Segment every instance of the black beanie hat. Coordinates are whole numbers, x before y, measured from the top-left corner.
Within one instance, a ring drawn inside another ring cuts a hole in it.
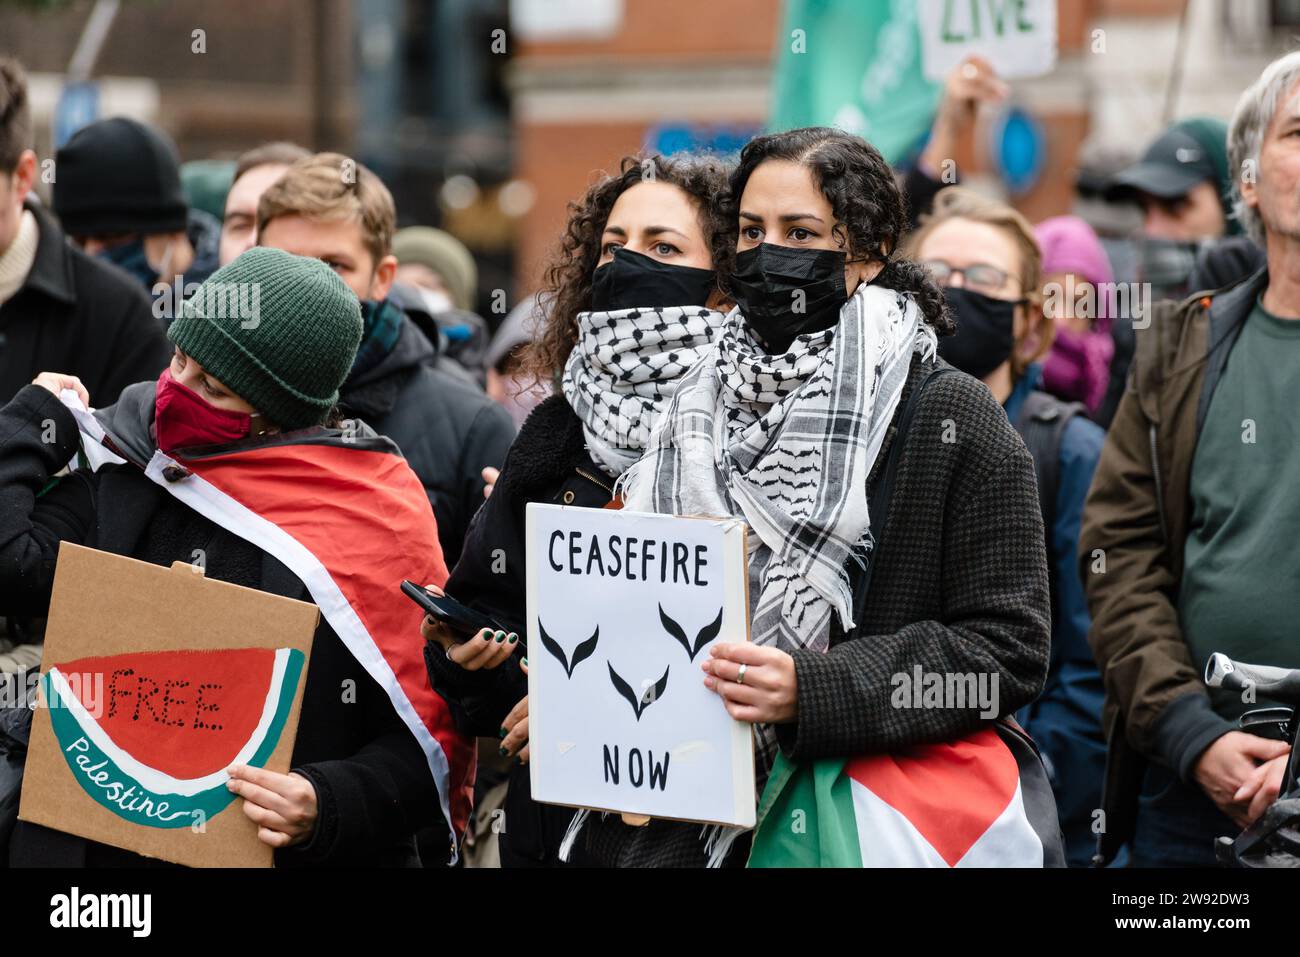
[[[187,209],[179,174],[179,157],[175,146],[162,131],[127,118],[117,117],[95,122],[79,130],[57,153],[52,205],[67,233],[82,236],[102,236],[131,233],[149,235],[182,231],[186,228]]]

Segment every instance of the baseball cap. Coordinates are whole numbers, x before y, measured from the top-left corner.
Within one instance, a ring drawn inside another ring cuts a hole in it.
[[[1184,196],[1201,182],[1211,182],[1217,184],[1220,177],[1214,159],[1203,144],[1179,126],[1170,128],[1153,143],[1139,161],[1116,174],[1110,182],[1107,193],[1112,200],[1130,199],[1139,192],[1170,200]]]

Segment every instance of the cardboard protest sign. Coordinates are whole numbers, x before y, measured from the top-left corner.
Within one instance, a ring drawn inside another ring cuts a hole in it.
[[[712,643],[748,641],[746,525],[738,520],[688,519],[613,510],[570,508],[532,503],[526,506],[530,772],[533,798],[543,802],[661,817],[749,827],[755,823],[752,727],[728,716],[721,698],[704,686],[701,666]]]
[[[226,788],[228,766],[241,764],[288,772],[318,612],[317,606],[206,578],[196,566],[178,562],[168,568],[66,543],[60,546],[45,641],[38,709],[34,717],[19,809],[21,819],[150,856],[192,866],[272,866],[272,849],[257,839],[257,826],[241,812],[240,799]]]
[[[1003,78],[1042,76],[1052,71],[1057,61],[1057,0],[918,0],[919,24],[922,38],[923,68],[927,79],[942,82],[966,56],[976,54],[990,61]]]

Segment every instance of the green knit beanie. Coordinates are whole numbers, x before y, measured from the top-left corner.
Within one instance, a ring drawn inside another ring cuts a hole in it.
[[[266,247],[254,247],[211,275],[186,302],[167,333],[170,339],[229,389],[280,428],[295,429],[322,424],[338,399],[338,390],[348,374],[361,338],[362,322],[359,301],[346,284],[323,262]]]
[[[456,309],[473,310],[477,287],[477,267],[473,256],[460,240],[441,229],[423,226],[411,226],[397,232],[392,243],[392,252],[400,265],[415,264],[424,265],[442,278]]]

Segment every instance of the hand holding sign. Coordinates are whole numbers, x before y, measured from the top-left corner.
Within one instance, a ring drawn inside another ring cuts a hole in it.
[[[318,802],[314,785],[306,778],[296,773],[282,774],[255,767],[239,765],[228,769],[230,777],[226,787],[243,798],[243,813],[258,826],[258,839],[274,848],[288,847],[308,841],[315,828],[318,812]]]
[[[973,54],[963,59],[950,73],[945,83],[944,97],[940,111],[941,116],[951,116],[954,122],[971,122],[981,104],[997,104],[1006,99],[1010,92],[1009,86],[999,78],[994,66],[984,57]]]
[[[502,727],[502,740],[500,748],[503,757],[516,754],[520,762],[526,764],[529,757],[529,745],[528,696],[526,695],[517,703],[504,720]],[[527,659],[522,659],[521,669],[526,676],[528,670]]]
[[[977,55],[970,55],[952,70],[946,81],[943,99],[936,114],[930,138],[919,160],[922,171],[932,178],[950,183],[944,176],[946,169],[945,164],[955,156],[959,140],[972,128],[980,105],[1001,103],[1009,96],[1010,89],[998,76],[989,61]]]
[[[530,503],[527,508],[529,643],[532,650],[528,697],[517,704],[502,726],[502,751],[527,761],[535,801],[617,812],[639,818],[668,818],[750,827],[755,819],[754,758],[750,720],[790,720],[796,711],[793,659],[770,649],[745,650],[748,628],[746,525],[736,520],[697,519]],[[757,683],[746,687],[733,683],[719,695],[691,676],[719,644],[728,645],[724,657],[747,664]]]
[[[923,49],[924,74],[933,81],[944,81],[956,65],[973,54],[997,63],[1002,76],[1012,78],[1042,76],[1054,68],[1057,56],[1057,0],[919,0],[918,13]]]
[[[290,770],[311,647],[321,613],[314,605],[208,579],[187,562],[163,567],[66,543],[61,545],[46,634],[40,692],[47,705],[34,713],[19,812],[21,819],[148,856],[191,866],[272,866],[272,849],[308,840],[316,824],[317,806],[314,785]],[[184,608],[183,615],[158,615],[159,608]]]
[[[706,676],[704,684],[723,698],[727,711],[734,719],[754,723],[788,724],[797,719],[797,682],[793,658],[787,653],[778,649],[745,643],[724,643],[710,648],[710,657],[700,665]],[[745,669],[742,682],[740,669],[743,664]]]

